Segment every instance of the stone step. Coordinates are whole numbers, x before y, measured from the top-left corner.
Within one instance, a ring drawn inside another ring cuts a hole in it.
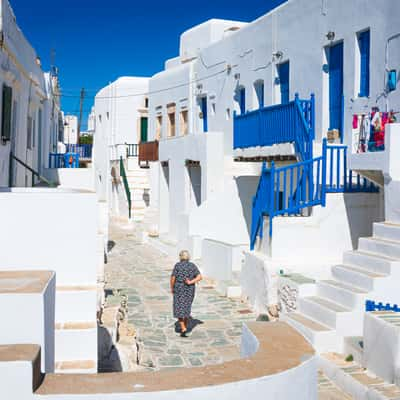
[[[397,259],[400,259],[400,242],[384,239],[380,239],[373,237],[375,238],[360,238],[359,241],[359,247],[358,247],[360,251],[364,251]]]
[[[369,371],[363,368],[356,361],[346,362],[346,355],[334,353],[320,355],[319,366],[322,371],[332,382],[353,399],[362,400],[392,400],[400,398],[400,388],[393,384],[389,384],[379,377],[376,376]]]
[[[336,265],[331,268],[332,276],[337,280],[344,283],[349,283],[354,285],[367,291],[373,291],[377,279],[382,278],[388,277],[390,275],[376,273],[362,268],[349,265]]]
[[[56,298],[55,319],[56,323],[63,323],[69,321],[85,321],[96,322],[97,296],[97,286],[56,286]]]
[[[318,375],[318,400],[352,400],[350,396],[349,396],[337,386],[320,371]]]
[[[309,297],[299,298],[299,311],[304,315],[326,326],[336,330],[338,334],[344,336],[353,335],[353,332],[359,333],[360,329],[362,332],[363,317],[363,313],[354,312],[336,303],[317,296],[311,296]]]
[[[400,263],[399,261],[389,257],[377,254],[357,250],[359,251],[349,251],[344,253],[343,262],[346,265],[351,265],[357,267],[361,267],[366,270],[380,274],[387,275],[393,273],[395,269],[400,270]]]
[[[306,338],[313,346],[317,352],[336,351],[341,351],[343,342],[343,339],[332,329],[300,313],[294,312],[290,313],[285,313],[280,315],[280,320],[286,322]]]
[[[96,322],[66,322],[64,323],[57,323],[55,327],[55,358],[56,362],[66,361],[87,360],[92,360],[97,362],[97,326]]]
[[[92,374],[97,372],[97,363],[92,360],[77,360],[75,361],[60,361],[55,363],[55,373],[64,374]]]
[[[400,242],[400,225],[391,223],[389,222],[382,222],[380,223],[374,223],[373,226],[373,236],[377,238],[379,238],[396,241]]]
[[[364,309],[367,292],[360,288],[334,280],[322,280],[317,283],[317,296],[324,297],[345,307],[351,309]]]

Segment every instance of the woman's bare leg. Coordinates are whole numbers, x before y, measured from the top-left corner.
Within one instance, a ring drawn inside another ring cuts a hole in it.
[[[186,332],[187,328],[185,320],[185,318],[179,318],[179,322],[181,329],[182,334],[184,332]]]

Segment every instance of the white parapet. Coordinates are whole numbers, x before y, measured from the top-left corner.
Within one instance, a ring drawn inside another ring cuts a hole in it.
[[[54,319],[55,297],[55,273],[48,271],[0,271],[0,306],[2,322],[0,332],[0,344],[39,344],[42,349],[41,353],[43,372],[49,373],[54,371],[55,350],[54,345]]]

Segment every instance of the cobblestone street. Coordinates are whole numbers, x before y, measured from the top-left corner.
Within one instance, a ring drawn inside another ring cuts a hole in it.
[[[212,283],[205,278],[197,287],[197,291],[192,311],[192,331],[189,338],[181,338],[176,331],[175,320],[172,315],[172,296],[169,289],[169,278],[175,262],[149,245],[141,244],[131,230],[125,230],[114,223],[111,228],[110,239],[114,246],[111,251],[106,268],[106,288],[109,292],[119,290],[120,294],[127,296],[128,320],[135,328],[139,346],[140,366],[157,369],[214,364],[238,358],[242,323],[248,320],[254,320],[255,316],[246,303],[221,296],[215,289]]]

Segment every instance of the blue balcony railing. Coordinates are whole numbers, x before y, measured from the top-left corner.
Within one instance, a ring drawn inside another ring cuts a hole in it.
[[[77,153],[81,159],[91,159],[92,157],[92,151],[93,145],[91,144],[66,144],[66,153]]]
[[[341,145],[328,146],[325,138],[322,147],[322,156],[275,169],[274,162],[268,170],[264,162],[257,191],[253,199],[252,218],[252,223],[250,235],[250,248],[254,249],[257,237],[263,237],[263,223],[265,215],[269,217],[269,234],[272,238],[273,219],[278,216],[300,215],[302,209],[319,205],[326,206],[326,193],[346,193],[365,192],[370,193],[379,192],[379,188],[372,182],[347,168],[347,146]]]
[[[271,146],[275,144],[286,143],[294,143],[301,160],[304,161],[312,158],[312,142],[315,136],[315,104],[314,95],[311,95],[310,100],[303,100],[296,94],[295,99],[287,104],[283,104],[266,107],[239,115],[235,114],[234,121],[234,149],[241,149],[259,146]]]
[[[66,154],[58,153],[50,153],[49,156],[49,168],[54,168],[58,169],[61,168],[79,168],[79,154],[77,153],[64,153]]]
[[[381,311],[385,311],[400,312],[400,307],[396,304],[392,305],[388,303],[384,304],[381,302],[377,303],[374,301],[370,300],[366,300],[365,304],[366,308],[365,308],[367,312]]]

